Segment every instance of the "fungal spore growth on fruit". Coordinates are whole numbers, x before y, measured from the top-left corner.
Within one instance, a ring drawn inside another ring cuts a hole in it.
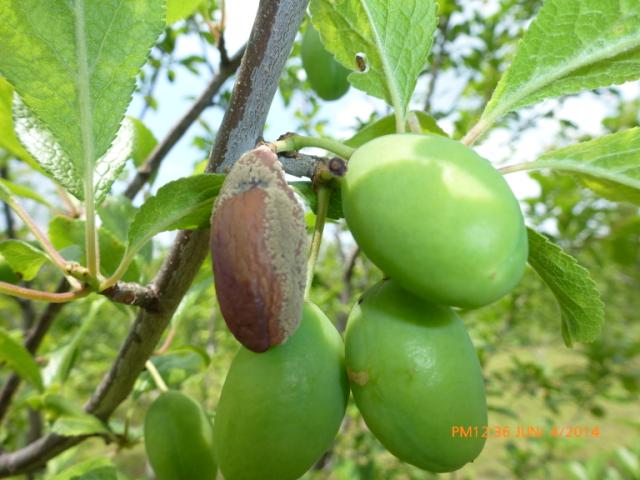
[[[251,350],[261,351],[283,342],[294,332],[299,322],[306,279],[305,259],[308,244],[302,209],[285,179],[283,171],[275,153],[264,145],[244,154],[229,172],[215,205],[212,217],[211,245],[215,286],[223,317],[236,337]]]

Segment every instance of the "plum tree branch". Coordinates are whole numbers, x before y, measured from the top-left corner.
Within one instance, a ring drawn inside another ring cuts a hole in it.
[[[243,152],[253,147],[261,136],[269,109],[278,85],[279,76],[291,49],[294,38],[305,12],[307,0],[261,0],[247,48],[241,64],[229,106],[222,121],[207,168],[209,172],[230,168]],[[153,284],[158,293],[158,311],[141,310],[110,369],[86,406],[86,411],[105,421],[129,395],[135,382],[169,322],[183,296],[187,291],[206,256],[208,249],[208,231],[180,231]],[[85,437],[64,437],[49,433],[18,451],[0,454],[0,477],[24,473],[39,467],[61,452],[82,441]]]
[[[131,282],[124,282],[120,281],[113,286],[99,292],[102,295],[114,302],[132,306],[137,306],[149,311],[158,311],[158,293],[154,286],[144,286],[140,284]]]

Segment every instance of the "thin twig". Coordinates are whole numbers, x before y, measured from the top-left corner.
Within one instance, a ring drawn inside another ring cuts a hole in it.
[[[24,346],[32,355],[36,352],[46,333],[49,329],[58,313],[63,309],[65,303],[49,303],[38,319],[34,326],[29,330],[24,342]],[[21,380],[20,377],[12,373],[7,378],[7,380],[0,391],[0,422],[4,417]],[[56,289],[57,293],[66,292],[70,285],[63,278]]]
[[[16,238],[15,231],[13,214],[11,208],[7,202],[3,202],[3,207],[5,219],[7,236],[10,240]],[[8,165],[5,163],[0,169],[0,178],[7,180],[9,180],[9,176]]]
[[[34,318],[35,313],[34,311],[32,302],[26,299],[15,297],[11,297],[19,304],[23,317],[23,324],[26,328],[30,328]],[[16,239],[15,222],[13,212],[8,203],[3,202],[3,209],[6,227],[6,235],[8,239]],[[0,169],[0,178],[6,180],[10,180],[9,169],[8,163],[5,163]],[[28,281],[22,285],[26,287],[29,287]]]
[[[56,191],[64,204],[66,209],[65,215],[72,218],[80,218],[81,213],[76,206],[73,199],[71,197],[59,184],[56,184]]]
[[[282,165],[282,166],[286,173],[298,177],[314,178],[318,166],[324,163],[325,159],[322,157],[312,155],[302,154],[297,152],[294,154],[279,154],[278,158]]]
[[[315,267],[319,254],[328,208],[330,196],[330,191],[328,187],[319,185],[316,192],[317,200],[317,209],[315,223],[307,266],[307,273],[304,297],[308,300],[313,280]]]
[[[246,47],[242,47],[230,60],[227,66],[221,66],[220,71],[213,78],[205,90],[178,122],[174,126],[167,135],[162,142],[157,145],[150,154],[148,158],[138,170],[137,174],[127,187],[124,193],[128,198],[133,199],[146,183],[155,173],[168,153],[205,109],[211,105],[213,98],[218,92],[227,79],[233,75],[239,66]]]
[[[346,262],[346,268],[344,269],[342,277],[343,287],[341,291],[341,303],[346,306],[351,300],[353,293],[353,274],[355,270],[356,262],[360,254],[360,247],[356,245],[351,252]],[[346,327],[348,316],[348,314],[340,314],[337,319],[336,324],[338,331],[342,333]]]
[[[229,58],[225,42],[225,35],[224,35],[226,27],[226,9],[225,0],[220,0],[220,4],[221,18],[219,26],[220,35],[218,41],[218,48],[220,55],[222,65],[227,65],[229,62]]]
[[[87,296],[91,291],[87,289],[76,290],[59,293],[55,293],[37,290],[12,284],[6,282],[0,281],[0,293],[25,299],[48,302],[49,303],[66,303]]]
[[[50,242],[48,237],[40,229],[35,222],[22,206],[12,199],[9,199],[8,204],[12,209],[29,228],[31,232],[36,238],[42,247],[49,256],[54,264],[62,271],[66,273],[67,267],[67,262]]]
[[[158,295],[156,289],[152,286],[144,286],[136,283],[128,282],[117,282],[116,284],[98,293],[108,298],[114,302],[132,306],[137,306],[145,309],[149,311],[158,311]]]
[[[436,81],[437,81],[446,51],[445,47],[447,40],[447,36],[449,27],[450,15],[442,17],[439,27],[440,35],[438,39],[437,52],[432,64],[431,71],[431,76],[428,85],[424,109],[428,114],[431,110],[431,103],[435,88]]]
[[[169,329],[166,337],[163,343],[158,349],[154,351],[153,355],[163,355],[170,347],[175,337],[176,331],[175,327],[171,326]]]

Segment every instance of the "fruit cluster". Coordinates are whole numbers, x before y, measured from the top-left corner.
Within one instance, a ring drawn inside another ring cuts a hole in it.
[[[211,243],[216,290],[222,313],[233,334],[244,346],[233,360],[222,391],[213,428],[197,406],[162,395],[147,413],[147,424],[153,425],[161,401],[167,418],[178,414],[198,427],[190,426],[190,438],[170,444],[147,439],[148,454],[159,480],[179,478],[212,479],[212,455],[226,480],[293,480],[303,475],[330,446],[344,417],[350,386],[356,403],[369,429],[394,456],[431,472],[453,472],[476,458],[484,446],[484,438],[457,438],[450,433],[455,425],[482,427],[488,420],[481,366],[461,319],[451,307],[474,308],[491,303],[511,290],[522,277],[527,257],[526,231],[518,203],[502,176],[485,160],[458,142],[434,135],[393,134],[374,139],[354,152],[342,184],[342,203],[347,223],[361,249],[389,277],[366,292],[350,314],[344,342],[333,325],[318,307],[302,299],[305,286],[303,258],[307,244],[302,212],[286,183],[276,155],[264,146],[246,153],[233,167],[218,197],[213,213]],[[154,459],[165,454],[180,459],[179,465],[201,464],[199,474],[185,468],[182,477]],[[173,439],[184,437],[169,419],[163,427]],[[153,426],[145,427],[147,435],[153,436]]]
[[[528,252],[526,229],[518,203],[504,179],[487,161],[460,143],[438,135],[394,134],[375,139],[356,150],[349,163],[349,171],[342,185],[344,214],[351,232],[364,253],[390,277],[365,293],[350,315],[346,333],[346,362],[355,401],[369,428],[388,450],[402,460],[432,472],[446,472],[458,469],[478,456],[484,445],[484,438],[462,439],[452,437],[451,430],[454,425],[481,426],[488,422],[482,373],[476,353],[461,320],[451,307],[474,308],[493,302],[514,288],[524,272]]]

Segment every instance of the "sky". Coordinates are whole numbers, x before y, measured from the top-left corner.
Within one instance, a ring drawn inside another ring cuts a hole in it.
[[[511,143],[511,135],[506,129],[495,129],[478,142],[475,148],[483,156],[498,165],[512,164],[534,159],[552,145],[561,126],[557,119],[537,118],[537,128],[529,130],[518,140],[516,145]],[[196,76],[182,70],[174,84],[169,83],[164,77],[159,83],[156,94],[160,101],[160,109],[145,116],[145,121],[158,138],[162,138],[175,122],[190,106],[192,97],[202,91],[209,80],[209,74]],[[318,117],[330,120],[326,134],[339,138],[348,138],[352,133],[357,118],[367,118],[375,110],[381,111],[386,108],[385,103],[351,87],[347,94],[337,101],[324,103]],[[530,117],[539,117],[551,106],[555,106],[558,117],[574,122],[591,135],[603,134],[602,119],[613,113],[603,99],[589,92],[566,99],[562,106],[555,100],[549,100],[523,112]],[[229,52],[233,53],[248,39],[259,0],[226,0],[227,24],[225,38]],[[189,144],[198,130],[198,126],[193,126],[164,161],[156,185],[160,185],[174,178],[190,174],[195,160],[201,157],[201,153]],[[268,118],[265,133],[266,140],[277,138],[281,134],[295,129],[297,125],[294,112],[302,98],[294,98],[293,105],[286,109],[280,96],[277,92]],[[529,179],[526,172],[509,174],[505,177],[520,200],[538,194],[537,184]],[[440,83],[443,91],[436,91],[433,97],[447,103],[464,85],[459,79],[452,78]],[[201,54],[201,44],[196,38],[182,37],[177,46],[176,57],[183,57],[193,54]],[[223,112],[215,107],[207,110],[202,116],[214,127],[220,124]],[[620,88],[624,98],[640,97],[640,83],[627,83]],[[142,107],[142,99],[135,97],[129,112],[136,115]],[[443,130],[451,132],[452,122],[445,119],[440,123]],[[490,0],[483,3],[488,9],[495,3]],[[420,108],[420,98],[415,98],[415,107]]]

